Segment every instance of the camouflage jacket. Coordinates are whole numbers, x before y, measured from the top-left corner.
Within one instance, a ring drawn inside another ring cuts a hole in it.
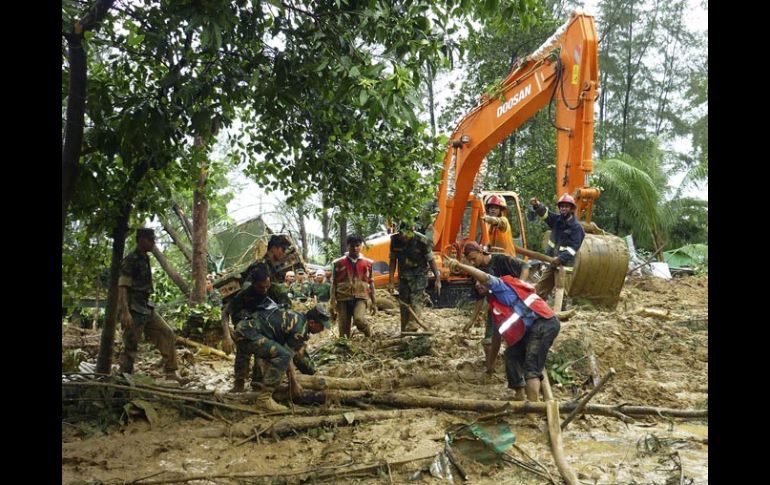
[[[245,270],[241,274],[242,283],[249,280],[250,275],[259,266],[264,265],[266,268],[271,281],[271,285],[267,294],[270,298],[278,304],[285,307],[291,307],[291,299],[288,294],[288,289],[285,285],[281,283],[282,279],[278,279],[278,275],[268,257],[266,256],[259,260],[253,263]],[[235,317],[235,313],[231,315]]]
[[[149,302],[149,298],[153,291],[152,277],[149,256],[137,247],[122,260],[120,273],[119,286],[124,286],[128,287],[128,305],[130,311],[146,315],[152,313],[153,304]]]
[[[312,295],[315,296],[318,302],[328,302],[330,299],[330,292],[331,286],[329,282],[317,283],[314,282],[312,285]]]
[[[297,299],[306,299],[312,296],[312,285],[308,280],[303,282],[298,282],[292,283],[288,290],[290,298]]]
[[[310,336],[305,316],[299,313],[281,308],[269,298],[265,298],[257,306],[255,311],[238,321],[235,333],[236,338],[254,340],[265,337],[289,348],[295,351],[301,350]]]
[[[422,234],[415,232],[413,237],[407,240],[399,233],[392,235],[390,245],[390,260],[397,260],[397,269],[399,277],[424,276],[429,267],[429,263],[435,259],[432,248],[427,238]]]

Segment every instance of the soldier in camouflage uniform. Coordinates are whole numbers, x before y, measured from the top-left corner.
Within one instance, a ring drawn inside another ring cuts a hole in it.
[[[312,285],[306,278],[305,271],[300,267],[296,272],[297,278],[295,282],[290,285],[288,290],[290,298],[301,301],[306,301],[312,296]]]
[[[409,305],[419,317],[423,304],[423,295],[428,282],[426,272],[428,265],[435,276],[435,287],[436,295],[440,296],[441,284],[440,274],[434,258],[432,245],[425,236],[415,231],[412,225],[402,225],[401,230],[391,236],[390,246],[388,291],[393,291],[393,276],[397,266],[399,274],[398,297],[401,301]],[[400,305],[401,325],[401,332],[406,331],[411,315],[405,305]]]
[[[139,228],[136,234],[137,248],[126,256],[122,262],[119,280],[119,290],[118,313],[122,322],[124,348],[119,360],[121,373],[132,373],[138,349],[138,344],[142,334],[157,347],[163,357],[164,369],[167,378],[183,383],[187,381],[179,376],[175,345],[176,337],[173,331],[164,320],[154,309],[154,303],[148,300],[153,291],[152,276],[148,252],[152,251],[155,243],[155,234],[152,228]]]
[[[278,304],[287,307],[291,307],[291,300],[288,295],[288,290],[287,286],[282,284],[286,272],[276,270],[276,268],[286,257],[287,251],[291,245],[290,241],[284,236],[278,235],[272,235],[268,242],[266,253],[261,259],[251,264],[246,270],[241,273],[241,282],[251,281],[250,274],[259,266],[264,265],[268,270],[268,274],[271,281],[271,285],[267,295]]]
[[[281,308],[267,297],[257,307],[256,311],[239,321],[235,329],[236,352],[235,363],[235,376],[247,373],[251,355],[265,362],[265,366],[261,380],[261,392],[257,399],[257,404],[260,408],[270,411],[279,411],[287,409],[273,400],[272,395],[275,388],[280,382],[284,373],[288,375],[291,392],[298,395],[303,390],[296,381],[293,361],[299,360],[304,366],[312,368],[312,363],[306,353],[305,345],[310,333],[318,333],[329,327],[329,314],[325,308],[318,306],[303,314]]]
[[[262,264],[254,267],[250,274],[251,284],[240,291],[224,306],[222,313],[223,349],[227,354],[232,352],[235,346],[229,324],[231,319],[236,322],[248,317],[253,313],[267,300],[273,300],[268,297],[272,284],[268,275],[269,271],[266,265]],[[248,366],[250,355],[245,357],[246,365],[236,366],[235,382],[231,392],[243,392],[248,374]],[[255,357],[251,380],[252,389],[260,389],[263,376],[262,367],[263,363],[259,357]],[[315,373],[315,369],[311,362],[301,358],[300,354],[294,354],[294,365],[304,374],[311,375]]]
[[[330,299],[330,291],[331,285],[326,279],[325,272],[323,269],[319,269],[315,275],[315,280],[312,285],[312,294],[316,299],[317,302],[328,302]]]

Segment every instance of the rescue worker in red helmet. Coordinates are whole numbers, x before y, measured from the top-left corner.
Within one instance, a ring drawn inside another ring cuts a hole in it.
[[[473,277],[486,291],[489,309],[496,331],[507,344],[505,355],[506,375],[509,388],[514,390],[514,400],[539,401],[540,385],[548,352],[560,330],[560,322],[551,308],[537,295],[533,286],[511,275],[506,275],[499,278],[470,265],[465,265],[452,258],[444,258],[443,262],[451,271],[459,270]]]
[[[490,252],[501,252],[515,257],[515,249],[509,222],[506,216],[508,211],[505,199],[499,195],[491,195],[486,201],[485,206],[486,210],[486,214],[482,219],[488,225],[489,241],[489,248]]]
[[[559,212],[554,212],[548,209],[536,198],[532,198],[530,202],[538,216],[545,221],[551,231],[545,254],[557,258],[554,262],[546,266],[544,273],[535,285],[537,293],[541,298],[546,298],[555,285],[555,267],[564,266],[565,270],[565,291],[568,295],[576,256],[585,237],[585,231],[577,220],[574,213],[577,208],[574,198],[570,195],[565,193],[558,200],[557,205]]]

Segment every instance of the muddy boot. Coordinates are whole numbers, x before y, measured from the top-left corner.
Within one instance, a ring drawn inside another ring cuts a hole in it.
[[[181,376],[178,371],[174,370],[175,371],[166,371],[164,378],[169,381],[173,381],[177,382],[181,387],[191,382],[190,378]]]
[[[234,393],[239,393],[244,392],[245,388],[245,380],[243,379],[235,379],[233,387],[229,392]]]
[[[371,328],[369,325],[365,325],[362,329],[360,329],[364,335],[368,338],[370,338],[372,337],[372,333]]]
[[[273,412],[285,411],[289,409],[284,406],[279,404],[273,400],[272,395],[272,390],[264,391],[257,397],[256,406],[260,409]]]

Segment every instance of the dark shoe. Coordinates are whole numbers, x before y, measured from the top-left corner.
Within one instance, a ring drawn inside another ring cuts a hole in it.
[[[235,379],[234,384],[232,388],[229,392],[234,393],[239,393],[244,392],[245,388],[245,380],[243,379]]]

